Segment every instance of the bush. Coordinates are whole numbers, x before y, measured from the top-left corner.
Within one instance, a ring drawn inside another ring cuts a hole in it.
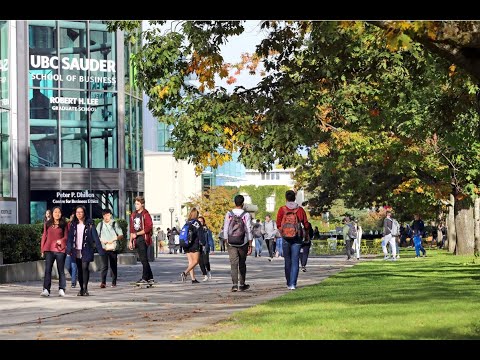
[[[43,230],[43,224],[23,224],[19,225],[5,224],[0,224],[0,252],[3,252],[4,263],[7,264],[40,260],[41,256],[40,244]],[[127,248],[127,228],[128,224],[126,220],[122,219],[115,219],[115,220],[123,231],[124,237],[120,242],[119,253],[124,252]],[[94,219],[95,225],[96,225],[103,219]]]
[[[5,264],[33,261],[39,260],[41,257],[40,244],[43,228],[43,224],[24,224],[20,225],[0,224],[0,250],[3,254]]]

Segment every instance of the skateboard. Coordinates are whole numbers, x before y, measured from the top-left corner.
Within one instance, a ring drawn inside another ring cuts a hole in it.
[[[147,283],[142,283],[142,284],[134,282],[132,283],[130,283],[130,285],[134,285],[136,287],[144,288],[148,288],[155,287],[156,285],[155,283],[151,284]]]

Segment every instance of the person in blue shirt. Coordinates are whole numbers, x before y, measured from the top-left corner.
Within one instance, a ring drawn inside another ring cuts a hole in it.
[[[420,215],[418,214],[414,214],[414,220],[411,227],[413,234],[413,238],[415,249],[416,254],[416,258],[420,258],[420,251],[422,251],[423,255],[423,257],[426,257],[426,250],[423,248],[422,243],[422,238],[424,230],[424,222],[420,219]]]

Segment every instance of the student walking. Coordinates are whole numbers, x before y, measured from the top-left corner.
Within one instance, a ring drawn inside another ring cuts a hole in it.
[[[130,237],[129,248],[130,250],[137,249],[138,256],[142,264],[142,277],[136,282],[139,284],[143,284],[147,283],[152,284],[154,283],[153,274],[148,259],[147,253],[148,247],[152,245],[152,240],[153,224],[152,219],[149,213],[145,208],[145,200],[143,196],[137,196],[135,199],[135,211],[130,216]]]
[[[307,236],[303,242],[302,242],[300,250],[300,264],[302,272],[307,272],[306,267],[309,255],[310,249],[312,244],[311,240],[314,236],[314,232],[312,226],[310,222],[308,222],[308,238]]]
[[[260,221],[260,219],[257,219],[255,225],[254,223],[252,231],[255,243],[255,257],[261,257],[262,248],[263,244],[263,236],[264,232],[263,227]]]
[[[75,260],[78,271],[78,279],[80,286],[80,290],[76,296],[89,296],[88,287],[89,278],[90,274],[89,267],[90,262],[94,260],[94,248],[95,246],[100,256],[105,254],[100,241],[92,219],[88,218],[86,214],[86,210],[84,206],[80,205],[75,208],[75,215],[71,223],[68,235],[67,244],[67,253],[71,255]]]
[[[200,241],[200,259],[199,263],[202,273],[204,276],[203,281],[207,281],[212,279],[210,263],[209,257],[210,251],[213,255],[214,251],[214,243],[212,233],[206,224],[204,217],[202,216],[198,217],[199,222],[203,228],[203,241]]]
[[[420,251],[422,251],[423,255],[423,257],[426,257],[426,250],[423,248],[422,243],[422,237],[424,230],[424,222],[420,219],[420,215],[418,214],[414,214],[414,220],[411,227],[413,232],[413,236],[416,255],[416,259],[420,257]]]
[[[180,245],[186,254],[188,259],[188,265],[185,271],[180,274],[182,282],[185,282],[188,272],[190,275],[192,284],[199,283],[199,281],[195,279],[194,268],[200,263],[200,241],[204,239],[203,227],[199,221],[199,213],[196,208],[192,208],[187,221],[180,233]]]
[[[250,285],[246,284],[246,257],[252,253],[252,241],[253,239],[251,231],[251,215],[243,209],[244,203],[244,198],[241,194],[234,197],[235,208],[228,212],[225,216],[223,229],[224,233],[224,237],[227,241],[227,247],[231,268],[231,277],[233,285],[231,289],[232,292],[240,291],[244,291],[250,288]]]
[[[276,224],[282,235],[283,241],[283,251],[285,262],[285,275],[288,289],[292,290],[296,290],[299,268],[299,258],[300,250],[304,237],[308,235],[308,222],[306,214],[303,208],[296,203],[295,204],[296,194],[292,189],[285,192],[286,205],[279,208],[277,215]]]
[[[100,288],[106,288],[106,281],[108,270],[108,266],[109,262],[112,274],[112,287],[116,287],[117,283],[117,255],[120,244],[120,240],[123,239],[123,232],[119,225],[114,221],[112,221],[112,214],[110,209],[105,209],[102,211],[103,221],[97,225],[97,231],[103,248],[105,252],[105,255],[101,256],[102,261],[101,278]]]
[[[391,211],[386,211],[386,217],[384,220],[383,230],[383,234],[382,249],[384,253],[384,259],[387,260],[389,259],[388,251],[386,247],[387,244],[390,244],[391,249],[392,253],[392,260],[395,261],[396,259],[396,239],[395,237],[399,235],[399,225],[397,221],[391,216]]]
[[[69,273],[71,277],[71,288],[75,288],[76,287],[77,279],[77,267],[76,262],[74,257],[67,253],[65,262],[65,266]],[[70,216],[69,221],[67,224],[67,237],[69,232],[72,221],[75,215],[75,211],[74,210]]]
[[[67,225],[65,220],[62,216],[61,208],[57,206],[53,208],[52,216],[44,222],[44,228],[41,241],[41,256],[45,258],[45,271],[43,287],[41,296],[47,297],[50,295],[52,271],[54,261],[56,261],[59,278],[59,296],[64,297],[66,288],[65,266],[66,252]]]
[[[263,225],[263,230],[265,242],[266,243],[269,255],[269,261],[272,261],[274,254],[275,242],[274,242],[276,230],[277,230],[277,226],[273,220],[272,220],[270,215],[266,214],[265,221]]]

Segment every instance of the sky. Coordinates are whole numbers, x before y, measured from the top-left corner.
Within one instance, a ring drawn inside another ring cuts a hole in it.
[[[248,53],[252,54],[255,50],[255,46],[265,37],[265,31],[260,29],[261,20],[249,20],[244,23],[245,30],[241,35],[230,37],[228,43],[221,46],[224,62],[234,64],[240,62],[242,53]],[[250,75],[247,70],[243,70],[240,75],[236,76],[237,80],[236,82],[230,85],[226,83],[227,78],[221,80],[217,75],[216,80],[216,86],[221,86],[227,89],[231,93],[236,86],[243,86],[246,88],[250,88],[256,86],[261,79],[258,70],[256,75]],[[171,21],[169,21],[161,28],[166,29],[171,29]],[[149,26],[147,21],[143,21],[143,29],[148,29]],[[230,72],[232,76],[234,71]]]

